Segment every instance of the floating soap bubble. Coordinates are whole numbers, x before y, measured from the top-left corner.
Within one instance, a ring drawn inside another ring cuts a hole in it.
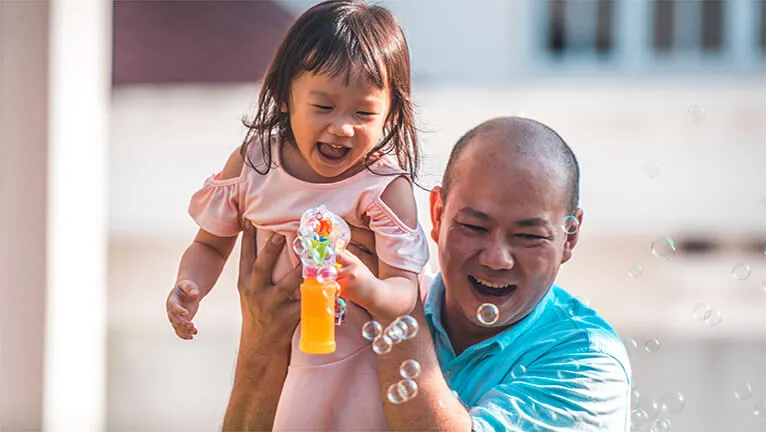
[[[736,399],[741,400],[745,400],[749,399],[752,395],[752,389],[751,385],[747,382],[742,382],[737,385],[734,390],[734,395]]]
[[[381,335],[382,331],[382,327],[379,322],[372,320],[374,321],[369,321],[365,323],[362,327],[362,334],[364,338],[371,341]]]
[[[646,161],[642,166],[643,172],[650,178],[654,178],[658,177],[661,172],[661,167],[659,163],[655,160],[651,159]]]
[[[669,413],[677,413],[681,411],[685,405],[685,399],[682,393],[678,392],[663,395],[660,407],[662,411]]]
[[[396,405],[406,402],[405,397],[402,391],[401,387],[398,382],[389,386],[387,393],[387,398],[390,403]]]
[[[400,374],[403,378],[408,379],[413,379],[420,375],[421,370],[421,366],[415,359],[410,359],[403,362],[400,366]]]
[[[499,317],[499,310],[497,306],[491,303],[484,303],[478,307],[477,312],[477,319],[481,324],[486,326],[490,326],[494,324],[498,321]]]
[[[641,276],[643,272],[643,268],[641,264],[635,264],[628,270],[628,274],[630,277],[637,278]]]
[[[751,268],[747,263],[741,262],[735,265],[732,269],[731,274],[733,278],[741,281],[749,278],[751,274]]]
[[[520,364],[511,369],[511,377],[515,379],[517,379],[524,375],[526,372],[526,367]]]
[[[766,401],[762,401],[757,403],[756,403],[753,408],[753,414],[758,417],[766,417]]]
[[[417,335],[419,327],[417,320],[413,317],[409,315],[404,315],[396,319],[400,322],[400,328],[401,326],[405,331],[404,339],[406,340],[414,338]]]
[[[400,381],[403,390],[403,394],[407,395],[407,400],[410,400],[417,396],[418,391],[418,387],[415,381],[405,378]]]
[[[697,320],[702,321],[706,321],[710,317],[712,310],[711,306],[706,303],[696,303],[693,309],[693,315]]]
[[[641,399],[640,391],[635,388],[631,390],[631,406],[637,406]]]
[[[676,247],[673,239],[668,236],[663,236],[654,240],[651,245],[651,249],[652,253],[656,258],[661,259],[666,259],[670,258],[674,256],[676,252]]]
[[[389,353],[392,349],[392,342],[387,335],[380,335],[374,339],[372,344],[372,348],[375,353],[380,355]]]
[[[580,222],[576,217],[572,215],[568,215],[563,219],[562,223],[562,227],[563,231],[567,234],[576,234],[579,228]]]
[[[656,339],[653,339],[649,340],[645,343],[644,348],[647,353],[653,353],[658,351],[660,347],[660,342]]]
[[[713,327],[718,326],[722,321],[722,317],[721,312],[716,309],[712,309],[710,315],[704,322],[710,326]]]
[[[706,112],[705,108],[699,105],[694,105],[688,108],[688,114],[693,122],[697,124],[702,123],[706,118]]]
[[[638,348],[638,344],[636,340],[632,338],[623,338],[623,343],[626,349],[627,353],[630,358],[633,358]]]
[[[670,430],[671,426],[670,419],[666,418],[661,418],[656,420],[652,423],[651,430],[653,432],[666,432]]]
[[[394,321],[385,329],[384,333],[390,340],[393,344],[397,344],[401,342],[404,338],[404,332],[401,327],[396,324],[396,321]]]
[[[638,408],[631,411],[631,430],[641,429],[648,425],[650,420],[649,415],[642,409]]]

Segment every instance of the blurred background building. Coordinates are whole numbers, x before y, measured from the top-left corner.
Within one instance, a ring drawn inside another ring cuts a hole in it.
[[[483,120],[500,115],[522,115],[542,121],[557,130],[573,148],[581,163],[584,224],[574,259],[562,268],[558,282],[589,302],[617,328],[632,356],[635,391],[634,408],[644,410],[651,420],[670,416],[673,431],[766,431],[766,132],[766,2],[761,0],[546,0],[394,0],[380,2],[397,15],[408,37],[424,152],[423,186],[437,185],[451,147],[460,135]],[[108,261],[104,262],[106,299],[103,426],[110,431],[219,429],[232,379],[240,322],[236,283],[237,251],[197,318],[200,333],[192,343],[177,339],[165,317],[164,300],[175,279],[178,261],[197,229],[186,213],[189,198],[210,174],[220,169],[245,134],[240,120],[251,113],[258,96],[258,81],[292,19],[316,1],[116,1],[108,11],[104,43],[111,43],[110,66],[97,69],[112,80],[100,125],[105,130],[104,159]],[[46,383],[33,372],[43,365],[48,345],[42,346],[45,282],[34,271],[47,263],[41,252],[54,233],[49,222],[48,241],[32,228],[52,210],[44,184],[52,175],[42,161],[56,158],[40,135],[27,144],[34,115],[24,122],[9,121],[0,148],[0,198],[15,205],[4,210],[0,231],[12,246],[0,251],[3,288],[0,342],[0,425],[40,425]],[[32,46],[37,60],[11,75],[3,71],[3,117],[10,118],[21,102],[48,113],[48,96],[66,84],[33,73],[46,70],[51,42],[11,17],[33,17],[42,34],[83,25],[69,13],[70,27],[48,25],[63,20],[66,1],[43,3],[0,2],[1,54],[13,60],[31,59],[17,47]],[[421,221],[428,230],[426,192],[417,192]],[[657,258],[668,236],[676,253],[664,259]],[[681,409],[672,403],[679,392],[685,400]],[[88,154],[79,154],[76,160],[88,166]],[[18,410],[21,394],[30,410]],[[48,325],[52,299],[48,289]]]

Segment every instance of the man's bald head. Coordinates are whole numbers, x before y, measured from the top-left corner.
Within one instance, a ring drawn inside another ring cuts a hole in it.
[[[546,166],[550,172],[562,176],[567,192],[566,208],[570,215],[579,207],[579,166],[575,156],[571,149],[561,137],[551,128],[534,120],[517,117],[499,117],[482,123],[469,131],[459,139],[453,148],[443,177],[442,188],[442,200],[446,202],[451,187],[461,167],[461,157],[472,144],[507,149],[509,156],[523,158],[529,158]]]

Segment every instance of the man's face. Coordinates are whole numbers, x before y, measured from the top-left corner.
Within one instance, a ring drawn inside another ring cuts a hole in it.
[[[493,303],[499,308],[499,319],[492,327],[506,327],[516,323],[531,312],[547,292],[554,281],[560,265],[570,259],[578,234],[567,235],[562,228],[568,194],[564,173],[556,173],[533,158],[512,154],[507,147],[472,141],[457,161],[451,188],[444,202],[437,187],[431,194],[432,237],[438,244],[440,265],[445,285],[445,312],[448,320],[481,326],[477,318],[477,310],[482,303]],[[574,216],[581,220],[583,214],[579,209]],[[474,140],[489,140],[493,138],[478,136]]]

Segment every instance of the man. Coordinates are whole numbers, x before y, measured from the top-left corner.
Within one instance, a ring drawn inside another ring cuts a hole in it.
[[[450,157],[441,188],[433,189],[430,199],[432,237],[438,246],[441,274],[432,284],[423,307],[419,303],[411,314],[430,331],[420,331],[417,337],[396,346],[391,353],[379,356],[379,381],[384,401],[389,386],[399,380],[398,369],[402,361],[415,358],[422,366],[417,397],[400,405],[383,404],[390,430],[522,431],[529,430],[628,430],[630,369],[624,349],[614,330],[596,313],[553,284],[560,265],[570,259],[579,237],[579,229],[561,229],[568,215],[582,223],[582,211],[578,207],[579,169],[572,151],[552,129],[530,119],[500,118],[482,123],[459,140]],[[280,390],[264,390],[264,381],[279,387],[286,371],[288,336],[278,337],[277,327],[297,323],[295,304],[286,299],[294,293],[296,280],[267,283],[273,251],[282,246],[271,242],[262,253],[250,280],[240,284],[243,309],[243,332],[234,386],[223,429],[269,428]],[[477,319],[477,309],[487,303],[497,306],[498,321],[488,324]],[[251,251],[242,260],[252,262]],[[270,308],[260,305],[265,299]]]

